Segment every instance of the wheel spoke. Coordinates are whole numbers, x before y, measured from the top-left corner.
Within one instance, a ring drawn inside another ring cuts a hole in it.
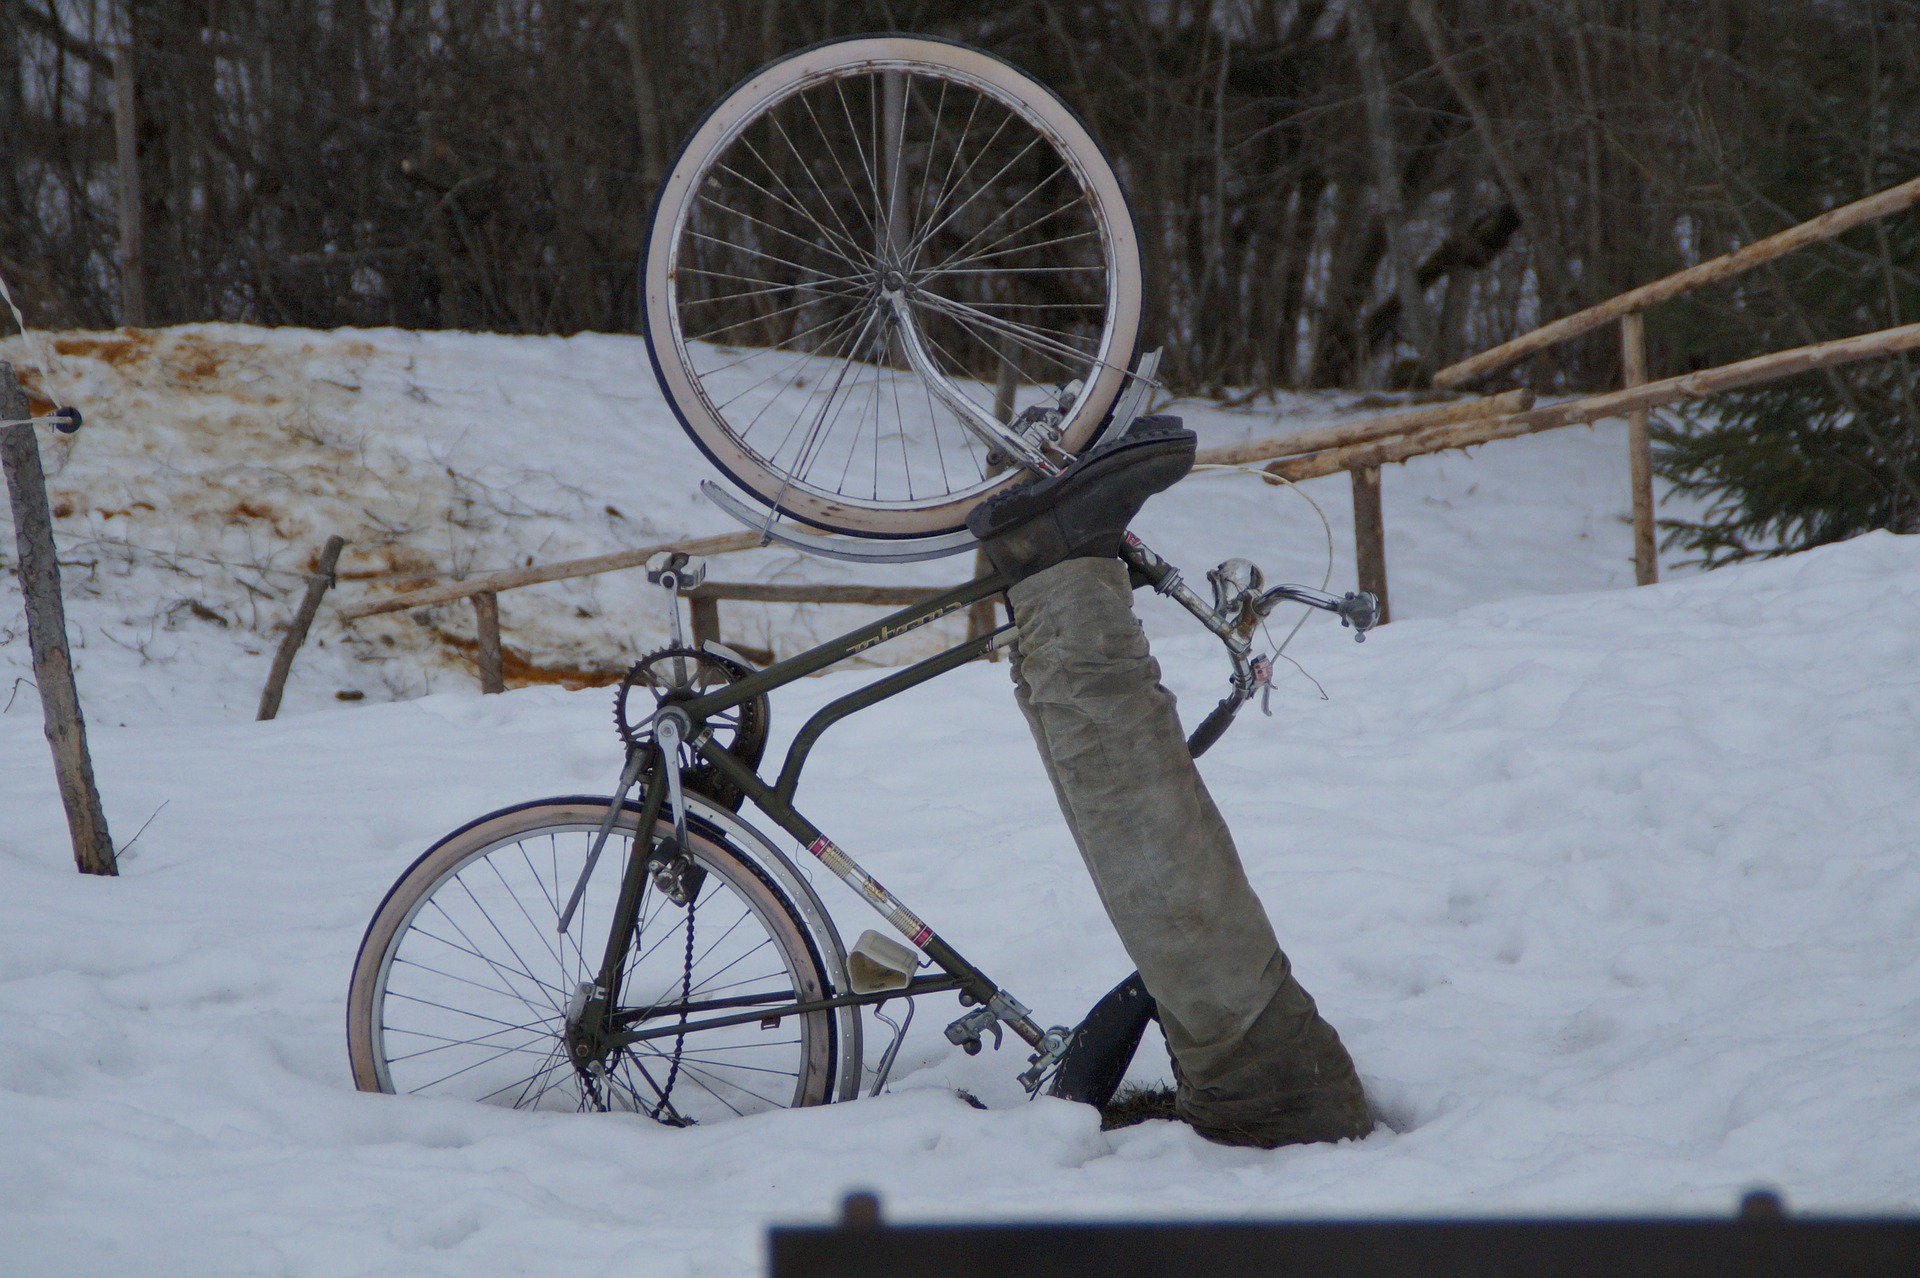
[[[847,373],[853,362],[852,356],[863,343],[874,316],[873,308],[861,312],[858,326],[841,334],[836,340],[839,344],[836,353],[826,357],[840,362],[838,371],[807,434],[802,437],[799,458],[791,468],[796,476],[804,476],[810,442],[817,437],[822,422],[842,388]],[[819,390],[818,381],[802,401],[799,409],[771,453],[766,454],[769,460],[779,457],[796,431],[811,413],[811,405]]]
[[[722,203],[710,196],[704,194],[700,197],[702,203],[726,216],[734,217],[791,240],[804,247],[832,255],[857,272],[870,269],[870,265],[851,258],[830,243],[825,244],[767,221],[732,205]],[[724,169],[783,207],[789,207],[748,178],[730,169]],[[795,210],[810,220],[830,239],[832,234],[805,210]]]
[[[865,312],[861,310],[851,312],[817,324],[772,347],[757,348],[756,353],[740,358],[707,373],[709,377],[734,369],[761,357],[768,352],[781,351],[792,342],[827,328],[844,328]],[[807,360],[821,358],[821,353],[816,350],[803,350],[796,353],[796,360],[781,366],[781,372],[798,366]],[[823,340],[822,345],[838,339],[839,333]],[[764,378],[748,390],[764,384],[770,378]],[[719,407],[732,403],[731,398]]]
[[[821,186],[813,164],[800,152],[777,114],[769,114],[768,120],[798,162],[801,170],[807,177],[815,192],[834,220],[843,240],[856,255],[864,254],[865,250],[860,248],[854,233],[840,216],[838,207]],[[833,155],[837,167],[837,155]],[[845,181],[844,169],[841,175]],[[770,163],[767,168],[772,171]],[[830,146],[829,153],[833,154]]]
[[[745,319],[720,325],[693,335],[690,340],[712,341],[716,335],[736,329],[764,324],[780,316],[812,306],[828,303],[833,299],[823,298],[808,298],[771,312],[751,316]],[[851,292],[839,296],[843,298],[860,297],[860,293]],[[834,321],[828,320],[814,326],[815,329]],[[781,349],[777,346],[763,349]],[[789,337],[788,343],[796,339]]]
[[[1046,239],[1023,243],[1003,250],[998,247],[1015,236],[1032,231],[1049,221],[1087,204],[1083,194],[1067,204],[1059,206],[1023,226],[1008,231],[989,243],[971,252],[967,251],[970,246],[964,245],[935,265],[925,270],[924,277],[930,277],[948,268],[971,262],[977,262],[1010,255],[1035,251],[1081,240],[1099,240],[1098,230],[1082,230]]]
[[[1041,145],[1042,139],[1036,135],[1025,143],[1015,155],[1007,160],[994,175],[951,209],[941,221],[925,231],[909,255],[909,262],[916,261],[918,254],[928,241],[983,194],[1002,176],[1036,146]]]
[[[1014,201],[979,228],[949,256],[948,260],[971,251],[979,239],[988,233],[1005,218],[1017,210],[1052,182],[1055,177],[1068,172],[1064,165],[1059,165],[1042,180],[1032,185]],[[1016,227],[1006,235],[1014,235],[1046,220],[1044,216],[1027,227]]]
[[[807,209],[772,165],[765,160],[749,139],[743,135],[740,142],[780,186],[785,198],[767,189],[746,174],[725,164],[717,165],[715,169],[735,177],[763,195],[774,204],[797,214],[818,230],[831,243],[836,241],[839,247],[821,246],[857,270],[871,264],[861,261],[865,251],[843,234],[839,235]],[[814,243],[769,223],[759,223],[808,243]]]
[[[945,314],[962,325],[973,323],[1005,336],[1038,353],[1054,355],[1056,362],[1075,369],[1076,376],[1083,375],[1088,367],[1098,367],[1105,364],[1091,355],[1037,329],[930,292],[920,292],[915,295],[914,301]],[[1078,361],[1070,365],[1067,360]]]
[[[841,282],[854,277],[833,275],[804,265],[752,245],[735,243],[690,227],[687,232],[688,237],[727,250],[733,250],[803,271],[817,279],[829,282]]]
[[[513,942],[500,927],[491,914],[481,903],[463,877],[456,874],[455,882],[471,902],[482,918],[490,927],[519,965],[521,971],[525,972],[536,981],[556,1012],[562,1011],[562,1004],[552,998],[553,988],[531,976],[531,966],[522,958]],[[473,944],[472,940],[450,916],[446,916],[456,929],[469,944]],[[489,959],[489,964],[493,965],[494,961]]]
[[[452,949],[478,959],[497,975],[502,976],[504,989],[510,996],[533,1005],[532,1001],[518,992],[506,977],[517,976],[531,983],[547,998],[552,1010],[560,1010],[552,997],[556,990],[526,968],[523,962],[519,968],[514,968],[483,952],[438,902],[430,902],[451,928],[460,935],[465,944],[459,945],[423,928],[415,929],[422,935]]]

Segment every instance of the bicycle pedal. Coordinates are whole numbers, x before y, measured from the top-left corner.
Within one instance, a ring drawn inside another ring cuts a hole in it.
[[[686,906],[696,900],[706,877],[706,871],[696,864],[677,841],[670,838],[656,848],[647,868],[654,887],[676,905]]]
[[[1003,1041],[1003,1030],[995,1013],[989,1007],[980,1007],[951,1023],[946,1029],[946,1037],[970,1056],[979,1054],[983,1045],[983,1034],[990,1031],[993,1036],[995,1050],[999,1049]]]

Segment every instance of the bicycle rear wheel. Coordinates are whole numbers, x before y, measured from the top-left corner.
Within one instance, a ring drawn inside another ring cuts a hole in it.
[[[355,1082],[362,1090],[456,1097],[524,1109],[625,1110],[682,1125],[829,1100],[835,1061],[835,1014],[825,1011],[700,1031],[696,1022],[739,1011],[825,997],[831,988],[820,955],[791,901],[718,828],[694,817],[688,826],[692,860],[705,874],[689,909],[648,886],[642,898],[613,1018],[622,1028],[673,1032],[617,1049],[594,1068],[577,1068],[567,1049],[568,1016],[578,1012],[578,993],[597,978],[624,869],[636,843],[638,808],[631,804],[616,824],[579,907],[564,934],[555,929],[606,810],[606,800],[566,799],[528,804],[486,816],[440,841],[397,881],[367,928],[349,994],[348,1037]]]
[[[693,439],[719,468],[758,500],[819,528],[865,536],[925,536],[957,529],[977,502],[1019,478],[992,465],[991,450],[911,370],[889,293],[902,296],[922,344],[946,381],[1003,424],[1026,410],[1057,409],[1060,448],[1078,453],[1097,437],[1125,383],[1139,330],[1141,271],[1133,227],[1113,170],[1073,113],[1043,86],[988,53],[940,40],[887,36],[828,42],[764,67],[717,104],[689,139],[663,186],[650,232],[644,277],[647,344],[664,393]]]

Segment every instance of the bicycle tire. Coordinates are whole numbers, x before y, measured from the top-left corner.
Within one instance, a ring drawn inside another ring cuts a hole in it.
[[[626,1110],[679,1125],[830,1101],[836,1060],[836,1015],[819,1012],[650,1040],[614,1052],[598,1074],[573,1068],[564,1034],[570,998],[597,974],[606,941],[604,930],[638,829],[639,805],[630,802],[615,826],[567,933],[554,930],[607,806],[606,799],[570,798],[527,803],[484,816],[437,842],[398,879],[371,920],[357,957],[349,994],[347,1028],[354,1081],[361,1090],[458,1097],[526,1109]],[[617,1011],[670,1027],[701,1016],[680,1010],[707,997],[823,998],[833,989],[815,941],[788,897],[716,824],[689,814],[691,859],[706,872],[690,914],[649,885],[643,897]]]
[[[971,399],[1004,422],[1032,406],[1059,405],[1059,447],[1074,454],[1094,443],[1126,383],[1139,331],[1142,285],[1138,245],[1124,195],[1109,163],[1072,111],[1045,87],[1000,59],[962,44],[921,37],[866,36],[820,44],[765,66],[721,98],[688,138],[662,186],[649,232],[643,283],[644,330],[656,377],[683,427],[706,456],[743,491],[781,513],[826,530],[870,537],[919,537],[957,530],[972,507],[1022,476],[997,470],[989,449],[912,375],[880,294],[883,278],[902,292],[936,364]]]

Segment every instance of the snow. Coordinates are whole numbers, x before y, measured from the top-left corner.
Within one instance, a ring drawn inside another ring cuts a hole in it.
[[[542,684],[477,696],[454,608],[343,628],[325,611],[275,723],[250,722],[261,679],[310,552],[334,529],[356,539],[347,569],[403,575],[342,584],[343,601],[461,559],[473,570],[727,530],[693,493],[709,471],[671,422],[632,339],[199,329],[167,330],[114,364],[68,334],[54,388],[89,411],[86,430],[48,451],[81,689],[107,816],[125,851],[118,881],[75,875],[38,716],[15,584],[0,594],[0,1268],[23,1274],[754,1273],[767,1223],[826,1220],[849,1188],[877,1189],[890,1220],[1725,1211],[1749,1184],[1776,1185],[1795,1209],[1909,1211],[1920,1196],[1920,876],[1909,834],[1920,822],[1920,541],[1877,534],[1788,559],[1632,590],[1623,429],[1568,430],[1389,469],[1385,489],[1395,621],[1360,646],[1324,618],[1302,628],[1265,719],[1252,707],[1202,766],[1297,970],[1352,1049],[1383,1123],[1366,1141],[1267,1152],[1216,1147],[1167,1122],[1102,1134],[1091,1110],[1020,1093],[1021,1051],[960,1055],[940,1034],[955,1005],[925,1000],[887,1095],[681,1131],[624,1116],[534,1114],[353,1092],[344,1054],[344,989],[361,932],[389,883],[426,845],[481,812],[541,795],[606,792],[619,765],[606,691]],[[1047,1021],[1071,1021],[1128,969],[1055,810],[1002,666],[972,665],[832,729],[798,795],[811,819]],[[1318,585],[1327,553],[1318,517],[1299,497],[1236,475],[1206,475],[1154,501],[1136,527],[1193,578],[1230,554]],[[509,643],[542,669],[615,669],[665,636],[663,609],[631,572],[504,596]],[[1165,607],[1148,605],[1149,632],[1191,722],[1225,690],[1221,653]],[[951,582],[964,568],[856,569],[761,552],[713,560],[715,578]],[[876,613],[728,607],[729,633],[789,651]],[[774,698],[775,752],[811,710],[873,676],[856,670],[803,681]],[[1211,444],[1285,429],[1268,406],[1178,405]],[[1339,479],[1303,484],[1334,526],[1334,587],[1351,587],[1349,502]],[[1351,397],[1284,397],[1286,422],[1317,425],[1351,409]],[[874,924],[863,904],[813,870],[846,935]],[[1150,1041],[1134,1075],[1165,1078],[1165,1053]]]

